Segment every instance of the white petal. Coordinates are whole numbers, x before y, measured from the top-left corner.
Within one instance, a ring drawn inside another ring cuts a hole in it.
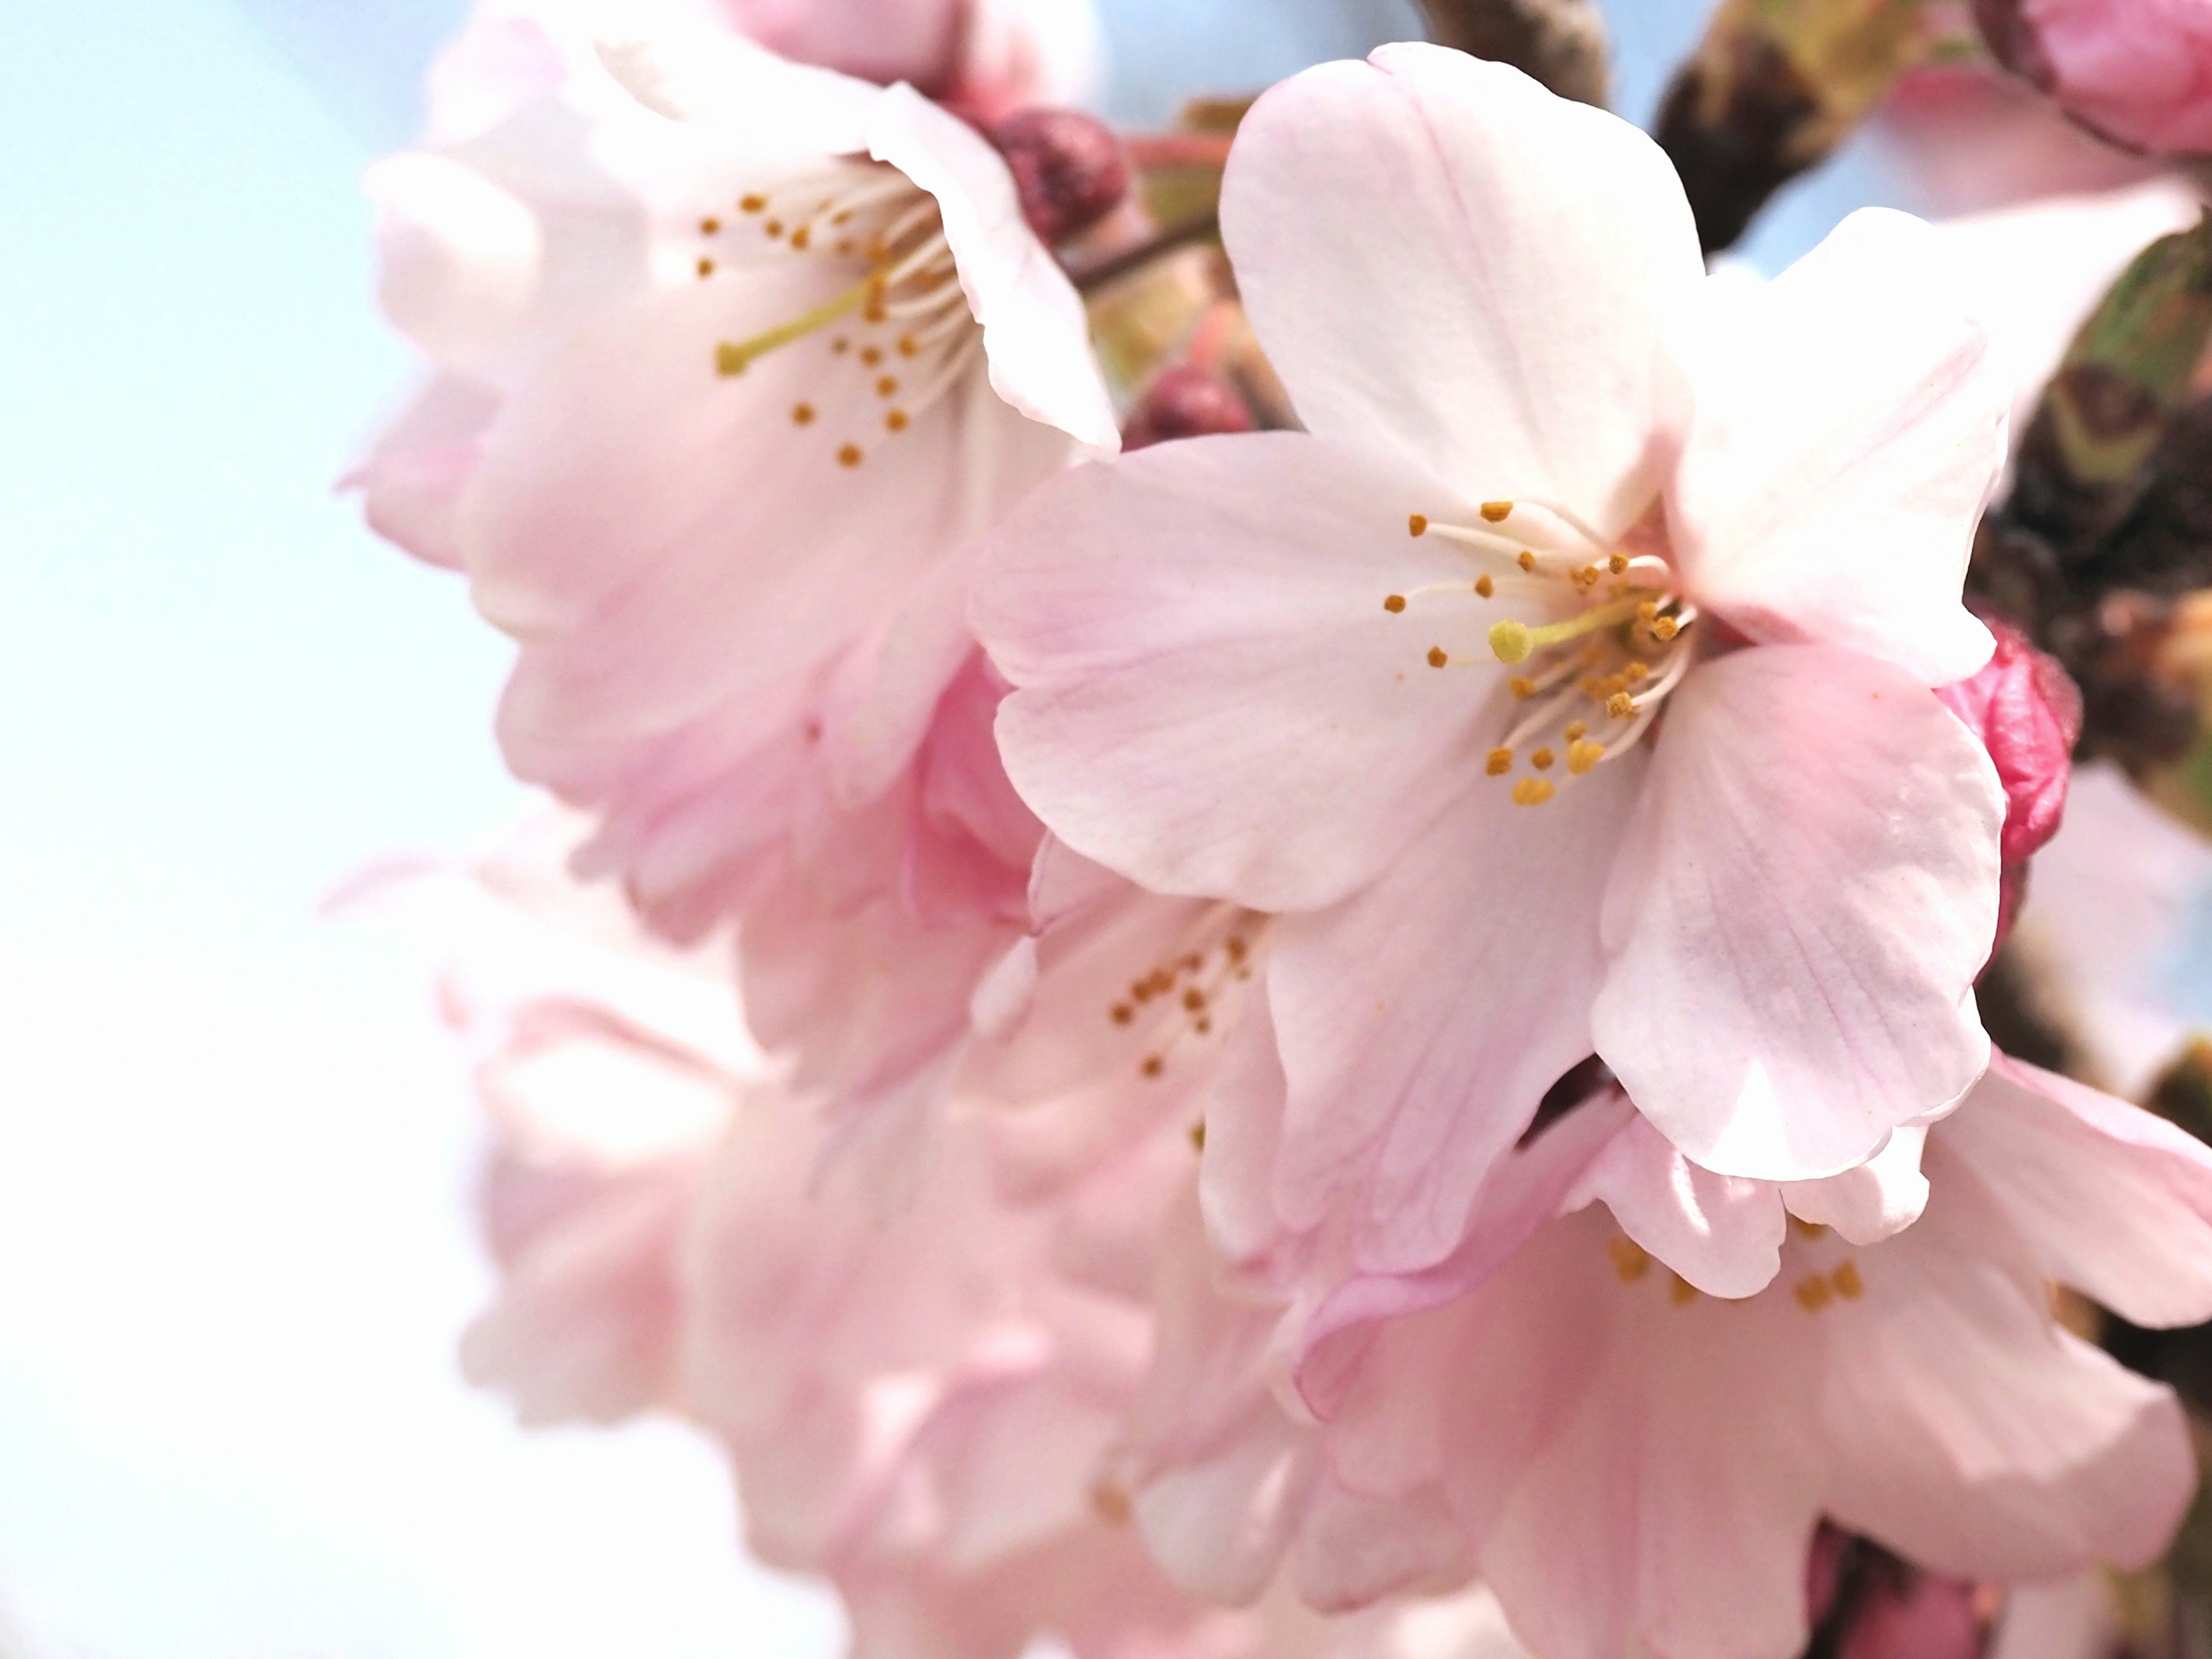
[[[992,385],[1004,400],[1034,420],[1056,427],[1085,443],[1109,452],[1119,447],[1118,423],[1091,349],[1083,301],[1052,255],[1028,227],[1006,163],[972,128],[904,85],[887,90],[869,111],[869,153],[896,167],[935,198],[971,313],[983,327]]]
[[[1438,47],[1385,46],[1366,64],[1334,63],[1301,74],[1265,94],[1245,118],[1224,181],[1223,229],[1256,331],[1310,430],[1397,453],[1480,498],[1547,496],[1616,532],[1641,513],[1658,488],[1654,380],[1662,319],[1698,282],[1702,268],[1693,223],[1672,165],[1641,131],[1610,115],[1553,96],[1516,70]]]
[[[1669,500],[1670,531],[1693,598],[1756,640],[1832,642],[1886,658],[1931,687],[1971,675],[1991,650],[1988,632],[1960,603],[1975,526],[2002,465],[2010,390],[1993,364],[1983,330],[1945,291],[1942,265],[1926,225],[1895,211],[1867,209],[1851,216],[1814,252],[1763,289],[1730,283],[1686,308],[1668,343],[1687,381],[1692,411]]]

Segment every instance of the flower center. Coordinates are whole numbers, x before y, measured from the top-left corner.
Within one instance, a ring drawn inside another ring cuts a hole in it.
[[[1487,652],[1455,654],[1437,644],[1426,649],[1425,662],[1435,670],[1498,662],[1522,670],[1507,684],[1522,706],[1487,752],[1486,770],[1492,777],[1511,778],[1512,800],[1525,806],[1545,804],[1565,784],[1628,750],[1649,731],[1663,702],[1693,661],[1695,609],[1677,592],[1674,571],[1663,556],[1607,539],[1565,507],[1525,499],[1484,502],[1475,524],[1458,524],[1415,513],[1407,520],[1411,535],[1445,539],[1462,549],[1479,572],[1471,581],[1437,581],[1385,597],[1385,611],[1403,614],[1412,599],[1522,602],[1546,620],[1499,619],[1486,628]]]
[[[1773,1284],[1758,1296],[1787,1294],[1803,1312],[1814,1316],[1863,1296],[1867,1286],[1863,1272],[1847,1245],[1830,1237],[1828,1227],[1790,1216],[1781,1269]],[[1605,1249],[1617,1279],[1626,1286],[1645,1282],[1656,1263],[1648,1253],[1623,1232],[1615,1231],[1606,1241]],[[1699,1300],[1700,1293],[1678,1273],[1667,1273],[1668,1300],[1676,1307],[1686,1307]]]
[[[1180,953],[1152,964],[1109,1004],[1106,1014],[1112,1024],[1142,1036],[1144,1050],[1136,1069],[1146,1079],[1162,1076],[1179,1044],[1210,1036],[1243,985],[1253,978],[1258,946],[1264,939],[1267,919],[1230,906],[1214,906],[1185,939]]]
[[[742,340],[720,342],[714,358],[717,374],[734,378],[768,355],[811,341],[825,348],[788,414],[794,427],[823,426],[841,465],[856,468],[865,458],[866,433],[850,429],[855,410],[879,408],[881,432],[894,436],[911,429],[981,357],[981,331],[968,307],[936,199],[892,167],[872,161],[838,161],[823,171],[741,197],[734,222],[711,214],[697,221],[702,249],[694,269],[702,282],[759,268],[749,259],[716,256],[753,222],[771,243],[822,266],[828,296],[795,316]]]

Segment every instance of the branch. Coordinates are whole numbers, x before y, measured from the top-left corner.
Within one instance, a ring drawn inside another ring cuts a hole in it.
[[[1596,0],[1421,0],[1431,39],[1437,43],[1522,70],[1556,94],[1600,107],[1607,106],[1608,93],[1607,40]]]

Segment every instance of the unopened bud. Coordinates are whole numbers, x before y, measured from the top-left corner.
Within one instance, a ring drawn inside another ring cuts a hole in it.
[[[2051,94],[2074,120],[2130,149],[2191,155],[2212,154],[2212,91],[2201,68],[2212,51],[2212,15],[2203,5],[2150,3],[2137,0],[1974,0],[1972,12],[1992,55],[2007,68]]]
[[[1916,1570],[1899,1562],[1888,1573],[1875,1573],[1835,1650],[1840,1659],[1980,1659],[1999,1600],[1993,1590],[1972,1582]]]
[[[2026,860],[2056,834],[2061,822],[2070,773],[2071,753],[2081,726],[2081,701],[2077,689],[2061,666],[2002,623],[1990,622],[1996,646],[1989,662],[1972,677],[1940,689],[1936,694],[1981,740],[1996,767],[2008,806],[2001,840],[2002,857],[2008,864]]]
[[[1017,112],[990,127],[988,136],[1013,176],[1024,218],[1041,240],[1054,246],[1091,226],[1120,204],[1128,192],[1129,170],[1119,138],[1103,121],[1078,111],[1035,108]]]
[[[1123,431],[1123,447],[1125,452],[1176,439],[1251,431],[1256,423],[1243,397],[1220,376],[1196,365],[1186,363],[1171,366],[1156,376],[1143,393]]]

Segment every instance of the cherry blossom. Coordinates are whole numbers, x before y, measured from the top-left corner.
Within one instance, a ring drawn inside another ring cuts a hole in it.
[[[2001,796],[1989,759],[1929,692],[1984,662],[1990,639],[1958,599],[1972,526],[2001,462],[2007,392],[1988,374],[1980,331],[1942,295],[1917,222],[1864,212],[1771,286],[1705,292],[1689,212],[1664,158],[1626,123],[1555,99],[1504,67],[1413,46],[1300,75],[1261,99],[1243,125],[1223,194],[1223,226],[1255,325],[1311,432],[1201,439],[1079,470],[1036,494],[1002,534],[975,603],[979,629],[1014,687],[999,722],[1013,781],[1057,836],[1158,892],[1212,896],[1277,914],[1267,994],[1291,1090],[1272,1179],[1274,1207],[1294,1230],[1350,1204],[1363,1266],[1413,1270],[1452,1251],[1480,1180],[1557,1077],[1595,1048],[1667,1137],[1709,1170],[1794,1180],[1831,1176],[1872,1157],[1894,1127],[1942,1112],[1973,1082],[1988,1053],[1969,990],[1994,934]]]
[[[1776,1283],[1747,1300],[1718,1301],[1662,1266],[1601,1207],[1550,1224],[1486,1283],[1429,1311],[1344,1329],[1306,1374],[1306,1397],[1322,1411],[1335,1475],[1371,1500],[1401,1494],[1433,1514],[1437,1490],[1523,1639],[1546,1654],[1607,1656],[1628,1650],[1785,1656],[1802,1645],[1804,1553],[1821,1515],[1943,1573],[1999,1581],[2046,1579],[2098,1560],[2138,1567],[2162,1550],[2194,1486],[2185,1432],[2174,1400],[2051,1322],[2045,1279],[2075,1285],[2139,1323],[2193,1323],[2212,1309],[2212,1153],[2166,1122],[2084,1087],[2001,1058],[1966,1103],[1929,1133],[1927,1213],[1912,1227],[1868,1247],[1828,1228],[1793,1222]]]

